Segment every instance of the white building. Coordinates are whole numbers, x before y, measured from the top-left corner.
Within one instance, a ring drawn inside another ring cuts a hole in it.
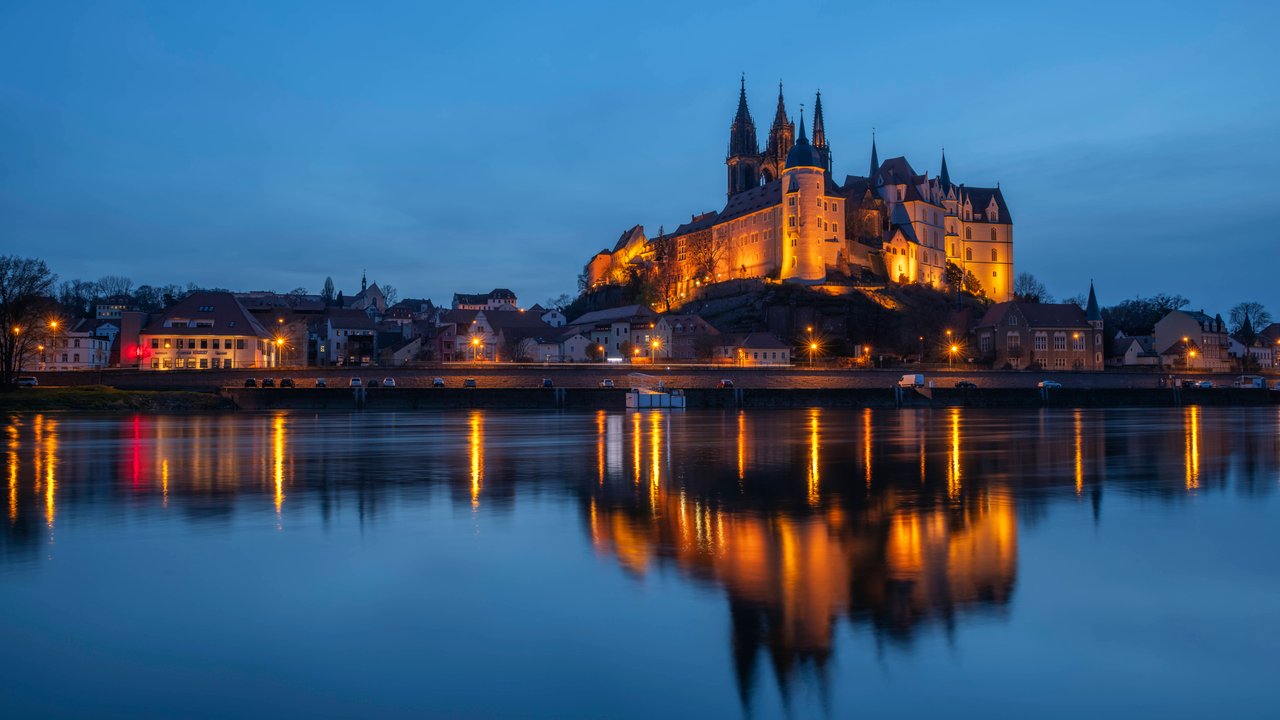
[[[167,309],[144,327],[140,334],[141,369],[148,370],[261,368],[277,366],[278,341],[241,304],[232,293],[200,291],[194,293]]]

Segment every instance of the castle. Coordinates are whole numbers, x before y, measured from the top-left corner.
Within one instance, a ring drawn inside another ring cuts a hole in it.
[[[781,84],[775,114],[762,152],[748,104],[744,77],[730,133],[727,157],[727,201],[723,208],[696,215],[668,235],[664,230],[650,238],[639,224],[624,232],[613,248],[596,253],[584,268],[584,281],[588,288],[624,283],[638,271],[655,272],[669,286],[663,294],[682,298],[696,286],[732,279],[761,278],[810,284],[877,281],[945,287],[949,262],[960,271],[950,279],[999,302],[1012,295],[1013,273],[1012,219],[1000,189],[953,184],[943,153],[939,175],[918,174],[903,156],[879,161],[873,134],[867,176],[846,175],[842,184],[835,180],[819,91],[813,107],[812,140],[808,137],[802,108],[798,130],[787,114]]]

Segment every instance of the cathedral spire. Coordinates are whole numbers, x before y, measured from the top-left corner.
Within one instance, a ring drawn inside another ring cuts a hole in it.
[[[1086,321],[1091,322],[1103,322],[1095,292],[1093,282],[1091,279],[1086,311]]]
[[[794,143],[795,126],[787,118],[781,80],[779,86],[779,93],[774,118],[771,125],[764,154],[766,163],[772,163],[772,172],[775,177],[780,173],[784,160]]]
[[[740,97],[735,117],[731,125],[731,134],[729,148],[729,157],[757,155],[759,151],[754,122],[749,111],[745,90],[745,73],[740,80]]]
[[[945,147],[942,151],[941,167],[940,172],[940,180],[941,186],[944,191],[949,189],[951,186],[951,182],[946,161],[945,152]]]
[[[880,165],[877,152],[876,143],[876,137],[874,128],[873,127],[872,138],[872,143],[870,165],[868,176],[869,182],[876,174]]]
[[[813,125],[813,145],[819,152],[823,167],[829,172],[831,168],[831,156],[825,133],[825,128],[821,100],[821,92],[817,91],[815,102]]]
[[[796,142],[800,144],[807,144],[808,142],[805,131],[804,118],[804,107],[802,103],[800,106],[800,120],[799,133]]]

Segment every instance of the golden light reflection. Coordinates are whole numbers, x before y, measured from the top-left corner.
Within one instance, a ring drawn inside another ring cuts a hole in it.
[[[273,459],[274,501],[275,509],[277,516],[281,514],[284,498],[284,464],[285,442],[285,417],[281,414],[277,414],[273,421]],[[166,466],[162,460],[162,469]]]
[[[817,407],[809,411],[810,451],[807,495],[808,503],[812,506],[818,506],[820,497],[820,458],[819,417],[820,411]]]
[[[57,445],[58,441],[57,432],[57,422],[51,419],[45,422],[43,449],[44,449],[46,521],[49,527],[53,526],[56,513],[56,485]]]
[[[16,425],[10,424],[8,428],[9,437],[7,458],[9,471],[8,484],[8,497],[9,517],[11,524],[16,523],[18,512],[18,467],[19,459],[17,450],[19,446],[18,437],[18,431]]]
[[[737,467],[740,492],[742,488],[742,482],[745,478],[745,453],[746,435],[745,412],[740,410],[737,419],[737,436],[736,440],[737,458]]]
[[[950,414],[951,438],[947,480],[948,496],[952,499],[959,498],[962,485],[961,476],[961,462],[962,458],[961,449],[960,416],[961,412],[959,408],[953,408]]]
[[[865,472],[865,484],[870,489],[872,482],[872,413],[871,408],[864,408],[863,415],[863,436],[864,442],[863,449],[863,453]]]
[[[632,434],[633,456],[633,472],[634,482],[638,485],[640,481],[642,470],[641,448],[642,436],[641,418],[639,412],[631,412],[633,424]]]
[[[650,482],[653,492],[651,492],[651,502],[656,501],[656,492],[660,485],[661,444],[662,440],[662,429],[661,424],[666,415],[659,412],[651,412],[650,444],[651,460],[651,473]]]
[[[162,505],[167,508],[168,505],[169,475],[169,462],[167,458],[163,458],[161,465],[162,493]]]
[[[597,454],[598,476],[598,484],[603,485],[605,479],[606,467],[606,414],[604,410],[599,410],[596,417],[597,425]]]
[[[471,497],[473,509],[478,508],[480,495],[483,486],[484,470],[483,444],[484,440],[483,417],[481,411],[473,411],[469,417],[470,433],[470,460],[471,482]]]
[[[1078,409],[1073,412],[1074,426],[1074,466],[1075,486],[1076,494],[1081,495],[1083,488],[1083,463],[1082,440],[1082,412]]]
[[[1189,491],[1198,489],[1200,485],[1200,407],[1193,405],[1186,408],[1186,451],[1185,455],[1186,477],[1186,489]]]

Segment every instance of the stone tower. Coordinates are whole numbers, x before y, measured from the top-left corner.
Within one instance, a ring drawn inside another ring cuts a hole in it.
[[[799,282],[820,282],[825,279],[826,273],[823,255],[823,229],[819,215],[825,194],[825,173],[820,153],[806,138],[802,111],[798,138],[786,157],[782,178],[783,186],[783,238],[781,279]]]
[[[726,160],[728,186],[727,195],[731,196],[759,185],[760,171],[760,157],[755,125],[748,108],[745,92],[745,76],[742,77],[740,88],[740,96],[737,111],[731,126],[728,153]]]

